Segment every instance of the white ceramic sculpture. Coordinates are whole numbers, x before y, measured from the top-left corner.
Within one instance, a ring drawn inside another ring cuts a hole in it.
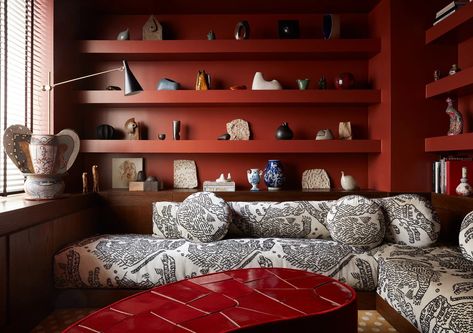
[[[261,72],[256,72],[254,76],[254,77],[252,85],[252,90],[280,90],[283,88],[277,80],[267,81],[264,78]]]
[[[345,175],[343,171],[341,171],[341,185],[344,190],[349,191],[355,190],[358,186],[356,181],[353,176],[349,175]]]
[[[316,140],[329,140],[333,139],[333,135],[330,129],[321,129],[323,130],[319,130],[316,135]]]

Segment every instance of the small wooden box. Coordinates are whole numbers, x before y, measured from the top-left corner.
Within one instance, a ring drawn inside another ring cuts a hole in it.
[[[131,181],[133,182],[129,182],[129,191],[159,191],[159,182],[157,181]]]

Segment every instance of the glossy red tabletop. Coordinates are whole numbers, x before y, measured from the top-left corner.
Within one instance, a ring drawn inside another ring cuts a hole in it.
[[[70,326],[64,332],[201,332],[207,333],[236,331],[241,332],[287,332],[288,330],[300,332],[357,332],[356,293],[352,288],[333,279],[322,275],[297,270],[278,268],[256,268],[229,271],[201,276],[161,286],[136,294],[97,311]]]

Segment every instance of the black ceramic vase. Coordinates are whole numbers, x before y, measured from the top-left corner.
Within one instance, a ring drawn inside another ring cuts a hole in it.
[[[284,122],[282,125],[277,128],[276,133],[276,139],[281,140],[289,140],[293,138],[293,133],[291,129],[289,128],[288,123]]]
[[[104,124],[97,126],[96,131],[97,140],[98,139],[105,140],[109,140],[113,138],[114,134],[114,129],[112,126],[105,124]]]

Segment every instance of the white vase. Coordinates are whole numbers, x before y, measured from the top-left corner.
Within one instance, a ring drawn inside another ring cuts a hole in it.
[[[248,182],[252,185],[252,189],[251,187],[250,191],[259,191],[258,185],[260,181],[262,175],[262,171],[259,169],[251,169],[247,170],[247,176]]]
[[[252,90],[282,90],[282,86],[280,84],[277,80],[267,81],[264,78],[261,72],[256,72],[254,76],[254,77],[252,85]]]
[[[357,187],[357,183],[353,176],[349,175],[345,175],[343,171],[340,173],[342,174],[341,179],[341,185],[344,190],[349,191],[355,190]]]

